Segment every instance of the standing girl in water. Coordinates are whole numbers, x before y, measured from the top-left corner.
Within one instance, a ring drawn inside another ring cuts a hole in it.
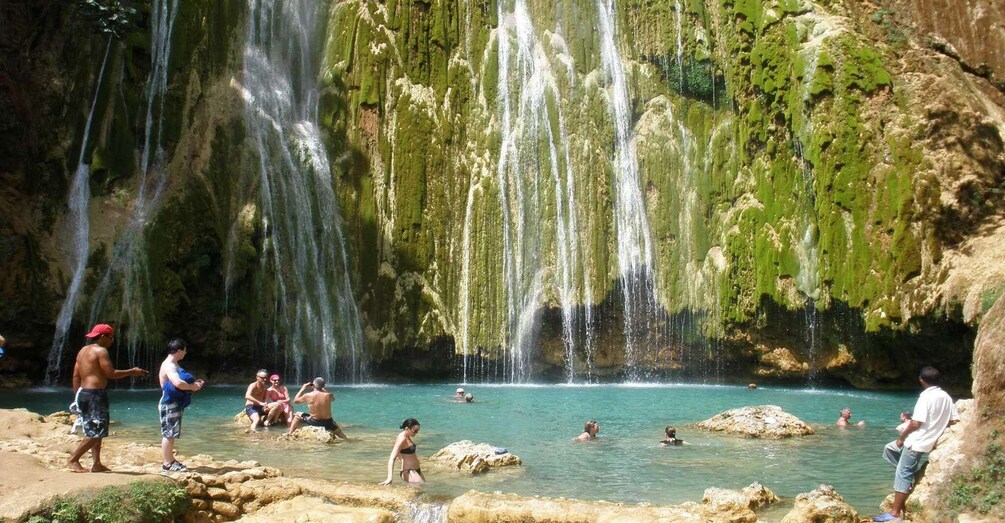
[[[402,462],[400,476],[403,481],[413,484],[420,484],[426,482],[421,472],[419,461],[416,455],[416,445],[412,439],[420,430],[420,423],[415,418],[407,418],[401,425],[402,432],[397,437],[391,452],[387,466],[387,479],[380,484],[385,485],[391,484],[395,459],[400,458]]]

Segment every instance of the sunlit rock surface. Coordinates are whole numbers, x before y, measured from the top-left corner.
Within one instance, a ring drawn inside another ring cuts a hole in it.
[[[509,452],[497,453],[495,446],[483,443],[479,444],[468,440],[458,442],[452,443],[433,454],[429,459],[434,462],[449,468],[458,470],[472,474],[478,474],[486,472],[494,468],[514,466],[522,464],[521,458]]]
[[[784,411],[780,407],[771,405],[736,408],[722,413],[697,424],[696,427],[707,430],[730,433],[755,438],[784,438],[814,434],[814,429],[796,417]]]
[[[860,519],[858,514],[851,506],[844,502],[843,498],[829,485],[823,485],[807,493],[802,493],[796,496],[793,509],[782,519],[782,523],[802,523],[807,522],[830,523],[858,523]]]
[[[586,501],[558,498],[530,497],[499,493],[491,494],[471,491],[453,500],[448,509],[448,520],[483,523],[495,522],[544,521],[555,523],[589,522],[594,523],[636,522],[653,521],[690,523],[710,522],[755,523],[757,519],[754,509],[778,499],[771,491],[756,483],[740,491],[730,491],[722,489],[708,489],[701,503],[690,502],[679,505],[631,505],[598,501]]]

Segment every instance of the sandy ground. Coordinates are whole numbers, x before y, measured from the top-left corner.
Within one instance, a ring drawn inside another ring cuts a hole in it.
[[[74,473],[64,466],[68,457],[81,439],[69,433],[69,416],[64,414],[46,417],[21,409],[8,410],[0,409],[0,520],[19,520],[58,496],[83,494],[110,485],[120,485],[141,481],[165,481],[166,477],[159,473],[159,448],[143,446],[114,438],[114,432],[103,444],[102,461],[113,470],[107,473]],[[90,454],[81,460],[85,467],[90,467]]]

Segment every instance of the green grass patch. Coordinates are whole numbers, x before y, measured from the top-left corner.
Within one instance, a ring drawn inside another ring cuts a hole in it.
[[[963,474],[952,482],[946,505],[954,517],[960,513],[971,512],[986,514],[998,508],[1005,491],[1005,455],[1002,451],[1002,446],[996,441],[1000,435],[997,431],[991,431],[991,440],[975,466],[967,473]]]
[[[58,498],[46,510],[29,518],[27,523],[80,523],[91,522],[114,523],[156,523],[173,521],[186,512],[189,506],[189,501],[183,488],[174,483],[159,482],[141,482],[128,486],[110,486],[101,489],[92,496]]]

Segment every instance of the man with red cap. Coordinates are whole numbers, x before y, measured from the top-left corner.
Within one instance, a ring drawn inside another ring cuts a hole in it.
[[[114,329],[108,324],[96,324],[85,337],[93,341],[78,351],[73,373],[73,387],[77,394],[77,404],[83,424],[84,439],[68,460],[67,466],[75,472],[86,472],[79,461],[83,454],[90,450],[93,458],[91,472],[105,472],[110,470],[102,464],[100,458],[102,439],[108,435],[109,407],[106,388],[108,380],[149,374],[146,370],[136,367],[126,370],[114,369],[109,357],[108,350],[114,338]]]

